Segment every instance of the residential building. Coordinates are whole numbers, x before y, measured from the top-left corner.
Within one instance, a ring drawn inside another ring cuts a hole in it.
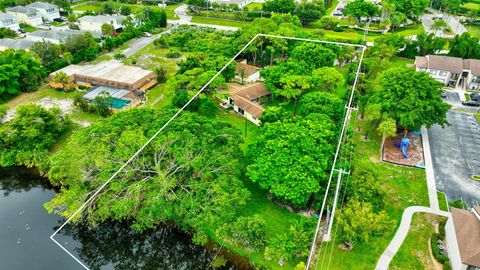
[[[38,30],[33,32],[26,35],[26,39],[32,40],[38,42],[44,41],[48,41],[55,44],[59,44],[63,43],[68,36],[75,35],[81,35],[85,33],[87,31],[73,30]],[[94,36],[96,37],[100,37],[100,33],[96,33],[96,35],[94,31]]]
[[[24,39],[18,39],[2,38],[4,39],[0,39],[0,51],[3,51],[9,49],[13,49],[18,50],[22,49],[28,51],[29,49],[35,42],[30,40]]]
[[[40,14],[38,14],[37,10],[33,8],[21,6],[17,6],[15,7],[7,8],[5,13],[13,15],[17,18],[16,19],[17,23],[22,24],[26,24],[30,25],[35,26],[42,24],[43,22],[42,18]]]
[[[20,29],[18,22],[16,21],[16,17],[13,15],[1,12],[0,13],[0,28],[8,28],[15,31]]]
[[[103,24],[109,24],[113,25],[114,29],[118,31],[122,29],[122,21],[127,18],[125,16],[109,15],[98,15],[96,16],[85,16],[78,19],[79,23],[79,26],[80,30],[87,31],[102,32],[101,28]]]
[[[257,82],[242,87],[238,87],[234,85],[230,85],[230,89],[231,95],[228,99],[228,104],[231,105],[236,112],[255,124],[260,126],[260,122],[259,118],[262,114],[264,110],[262,104],[265,100],[266,97],[272,95],[266,88],[264,82]]]
[[[53,20],[61,17],[60,15],[58,6],[49,3],[43,2],[35,2],[26,6],[35,9],[45,21],[53,21]]]
[[[425,71],[434,79],[442,83],[447,87],[456,88],[475,90],[480,90],[480,60],[474,59],[464,59],[456,57],[429,55],[426,56],[416,56],[415,61],[416,71]]]
[[[119,89],[125,89],[135,91],[139,93],[145,91],[156,84],[156,76],[154,72],[137,67],[125,65],[115,61],[107,61],[94,65],[70,65],[50,74],[50,79],[53,79],[54,75],[59,72],[64,72],[69,78],[69,83],[84,84],[88,84],[98,86],[106,86]]]
[[[471,211],[455,208],[451,208],[451,217],[447,222],[445,227],[447,251],[452,270],[480,270],[480,206],[475,206]]]
[[[236,79],[243,84],[244,83],[250,83],[255,82],[261,79],[260,71],[263,68],[247,64],[247,60],[242,60],[238,62],[237,61],[236,74]]]

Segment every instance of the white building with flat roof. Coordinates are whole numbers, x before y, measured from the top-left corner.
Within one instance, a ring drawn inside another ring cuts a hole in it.
[[[76,30],[55,30],[51,29],[53,30],[39,30],[29,33],[26,34],[26,39],[28,39],[37,42],[47,41],[55,44],[59,44],[63,43],[68,36],[77,35],[82,35],[87,32],[86,31]],[[99,37],[101,36],[98,32],[97,34],[93,34],[94,37]]]
[[[45,21],[53,21],[53,20],[61,17],[60,15],[58,6],[49,3],[43,2],[35,2],[26,6],[35,9]]]
[[[15,31],[20,29],[19,25],[16,20],[16,17],[13,15],[1,12],[0,13],[0,28],[8,28]]]
[[[126,18],[125,16],[111,15],[99,15],[95,16],[85,16],[81,17],[78,19],[79,23],[79,26],[80,30],[87,31],[102,32],[101,28],[103,24],[110,24],[115,28],[113,29],[117,30],[122,28],[122,23]]]
[[[2,38],[4,39],[0,39],[0,51],[3,51],[9,49],[13,49],[18,50],[22,49],[28,51],[29,49],[35,42],[30,40],[24,39],[18,39]]]
[[[28,7],[21,6],[17,6],[15,7],[7,8],[6,11],[7,14],[14,15],[16,18],[17,23],[22,24],[26,24],[30,25],[35,26],[42,24],[43,22],[41,15],[36,11],[38,10]]]

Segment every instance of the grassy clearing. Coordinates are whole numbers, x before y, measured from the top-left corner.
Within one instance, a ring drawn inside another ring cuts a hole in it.
[[[463,3],[462,7],[469,10],[476,10],[480,9],[480,3],[469,2],[464,4]]]
[[[195,23],[206,24],[218,25],[232,27],[236,27],[240,28],[250,23],[251,22],[245,22],[233,20],[217,18],[206,17],[200,16],[193,16],[191,22]]]
[[[437,190],[438,203],[439,203],[440,210],[449,212],[447,197],[446,199],[446,194],[442,192],[438,192]]]
[[[418,23],[411,25],[398,29],[391,33],[406,37],[407,36],[418,35],[422,33],[425,33],[425,31],[421,23]]]
[[[480,38],[480,25],[466,24],[465,27],[467,28],[468,34],[469,32],[472,36],[476,36],[476,37]]]
[[[262,10],[263,8],[263,3],[253,2],[245,6],[251,11],[256,10]]]
[[[118,9],[121,6],[128,6],[131,10],[134,15],[138,10],[139,10],[147,7],[153,10],[159,10],[163,9],[163,8],[156,6],[145,5],[139,4],[120,4],[116,2],[110,1],[108,2],[88,2],[84,4],[79,5],[73,8],[74,11],[77,11],[84,12],[88,10],[96,12],[102,11],[102,7],[101,7],[103,3],[107,3],[111,4],[114,8],[114,9]],[[176,8],[181,4],[176,4],[174,5],[168,5],[165,10],[167,15],[167,19],[178,19],[178,16],[175,15],[174,10]]]
[[[27,24],[20,24],[20,28],[26,31],[27,32],[33,32],[39,29],[35,27]]]
[[[435,232],[435,225],[443,218],[435,215],[423,213],[416,213],[413,218],[411,227],[405,240],[393,259],[390,265],[391,270],[402,269],[408,270],[419,269],[429,269],[435,264],[430,254],[430,248],[429,244],[431,235]]]

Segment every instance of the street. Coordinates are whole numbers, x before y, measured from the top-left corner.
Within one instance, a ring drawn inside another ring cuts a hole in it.
[[[446,193],[449,200],[462,199],[470,206],[480,202],[480,182],[471,179],[471,175],[480,175],[480,133],[479,124],[474,115],[471,114],[449,111],[447,114],[447,118],[451,126],[443,128],[437,125],[430,128],[428,132],[437,189]],[[458,105],[459,101],[457,93],[449,93],[447,100],[458,109],[462,105]],[[468,110],[479,110],[475,108],[468,108]],[[467,107],[462,108],[467,110]]]

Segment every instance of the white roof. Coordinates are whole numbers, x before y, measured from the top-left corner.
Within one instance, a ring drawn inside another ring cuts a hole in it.
[[[76,30],[72,30],[68,29],[70,30],[37,30],[31,33],[27,34],[27,38],[30,36],[37,37],[45,39],[51,39],[61,41],[65,39],[67,37],[71,35],[81,35],[85,33],[86,33],[86,31]],[[98,33],[93,33],[93,36],[95,36],[99,37],[101,35]]]
[[[0,20],[14,20],[15,22],[16,17],[13,15],[1,12],[0,13]]]
[[[86,16],[80,17],[78,20],[81,22],[85,22],[102,23],[110,23],[113,21],[117,23],[117,24],[121,24],[121,23],[126,17],[127,16],[108,15],[99,15],[95,16]]]
[[[53,8],[57,9],[59,8],[55,5],[49,3],[43,2],[35,2],[28,5],[26,6],[28,7],[35,8],[48,9]]]
[[[9,12],[19,13],[30,14],[36,14],[37,12],[37,10],[33,8],[21,6],[14,6],[16,7],[7,8],[6,11]]]
[[[3,38],[5,39],[0,39],[0,47],[2,47],[14,49],[27,49],[31,47],[35,42],[30,40],[24,39],[17,39]]]

